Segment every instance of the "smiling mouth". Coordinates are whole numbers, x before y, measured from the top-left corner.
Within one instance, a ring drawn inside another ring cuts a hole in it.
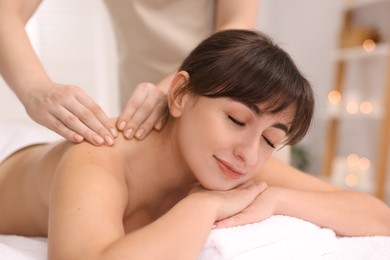
[[[245,173],[239,172],[237,171],[232,168],[224,162],[216,157],[214,156],[216,160],[216,162],[218,166],[221,170],[223,174],[229,178],[233,179],[237,179],[245,175],[243,174]]]

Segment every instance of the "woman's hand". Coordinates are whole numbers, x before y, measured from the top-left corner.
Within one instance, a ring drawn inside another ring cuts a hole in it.
[[[154,84],[146,82],[138,85],[128,102],[122,114],[118,119],[116,124],[118,129],[123,132],[125,137],[129,139],[133,138],[134,136],[138,139],[142,139],[154,128],[159,131],[163,126],[163,120],[162,115],[167,102],[166,93],[163,88],[157,87]]]
[[[231,190],[227,191],[215,191],[207,190],[199,186],[195,187],[190,196],[198,196],[203,201],[207,202],[216,203],[212,205],[217,205],[217,209],[216,224],[221,222],[221,221],[229,219],[243,211],[247,208],[254,203],[261,194],[266,191],[267,187],[266,183],[262,182],[258,183],[252,182],[254,181],[249,181]]]
[[[239,212],[239,213],[216,222],[216,228],[222,228],[242,225],[255,223],[261,221],[270,217],[275,214],[277,201],[276,196],[277,192],[277,188],[273,187],[269,187],[254,199],[255,200],[246,208]]]
[[[37,88],[27,91],[23,101],[26,111],[31,118],[38,123],[54,131],[74,143],[79,143],[85,140],[95,145],[113,145],[117,132],[114,125],[99,106],[85,93],[79,87],[71,85],[55,84],[47,88]]]

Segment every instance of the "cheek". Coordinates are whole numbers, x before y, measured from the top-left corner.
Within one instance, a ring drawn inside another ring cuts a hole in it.
[[[190,166],[201,163],[200,160],[204,160],[204,156],[205,156],[210,144],[210,137],[213,133],[213,128],[207,118],[203,116],[192,113],[191,116],[184,114],[180,119],[178,135],[179,146],[184,159],[189,165],[192,171],[194,168]]]
[[[194,109],[194,111],[191,111],[187,114],[183,115],[180,122],[180,141],[184,144],[190,146],[193,151],[202,150],[209,150],[209,152],[215,151],[227,146],[228,145],[227,141],[232,139],[228,134],[224,120],[222,120],[215,115],[214,116],[208,113],[201,113]]]
[[[223,189],[232,188],[232,183],[227,183],[231,186],[224,187],[222,182],[215,173],[218,169],[213,156],[223,151],[225,152],[231,145],[228,140],[233,140],[233,138],[229,137],[226,130],[226,126],[223,120],[217,120],[211,116],[203,114],[191,114],[191,117],[182,117],[179,126],[178,137],[180,149],[184,160],[187,165],[201,184],[208,188],[217,189]]]
[[[266,148],[260,148],[260,152],[258,162],[249,170],[250,174],[249,178],[253,178],[253,177],[261,172],[265,165],[272,155],[273,152],[274,151]]]

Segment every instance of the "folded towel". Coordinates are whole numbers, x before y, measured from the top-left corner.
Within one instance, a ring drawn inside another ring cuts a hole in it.
[[[0,235],[0,259],[8,260],[42,260],[47,259],[47,239],[45,238],[16,236],[14,235]]]
[[[366,237],[342,237],[338,238],[338,248],[335,252],[329,253],[323,256],[320,260],[349,260],[347,259],[355,260],[359,259],[364,260],[390,260],[390,237],[380,236],[368,236]]]
[[[334,233],[327,229],[322,229],[308,222],[287,217],[277,216],[258,223],[238,227],[214,230],[210,236],[198,260],[207,260],[230,259],[232,260],[291,259],[342,260],[366,260],[370,259],[381,260],[386,260],[390,259],[390,237],[377,236],[369,237],[335,237]],[[43,260],[47,259],[47,239],[38,237],[28,237],[8,235],[0,235],[0,260]]]
[[[213,230],[205,244],[198,259],[200,260],[249,259],[313,259],[336,251],[338,246],[336,234],[331,229],[325,229],[304,220],[286,216],[274,216],[261,222],[248,225]]]

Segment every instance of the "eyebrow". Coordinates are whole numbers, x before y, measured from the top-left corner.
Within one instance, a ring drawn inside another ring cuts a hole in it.
[[[288,135],[289,129],[286,124],[281,123],[277,123],[271,126],[278,129],[279,129],[283,131]],[[259,107],[256,105],[250,105],[243,103],[246,106],[258,116],[260,116],[261,115],[261,111]]]
[[[279,123],[275,123],[277,124],[272,125],[272,127],[279,129],[283,131],[287,134],[289,130],[287,126],[285,124]]]
[[[251,105],[243,103],[245,106],[246,106],[258,116],[262,115],[261,114],[261,111],[257,105]]]

